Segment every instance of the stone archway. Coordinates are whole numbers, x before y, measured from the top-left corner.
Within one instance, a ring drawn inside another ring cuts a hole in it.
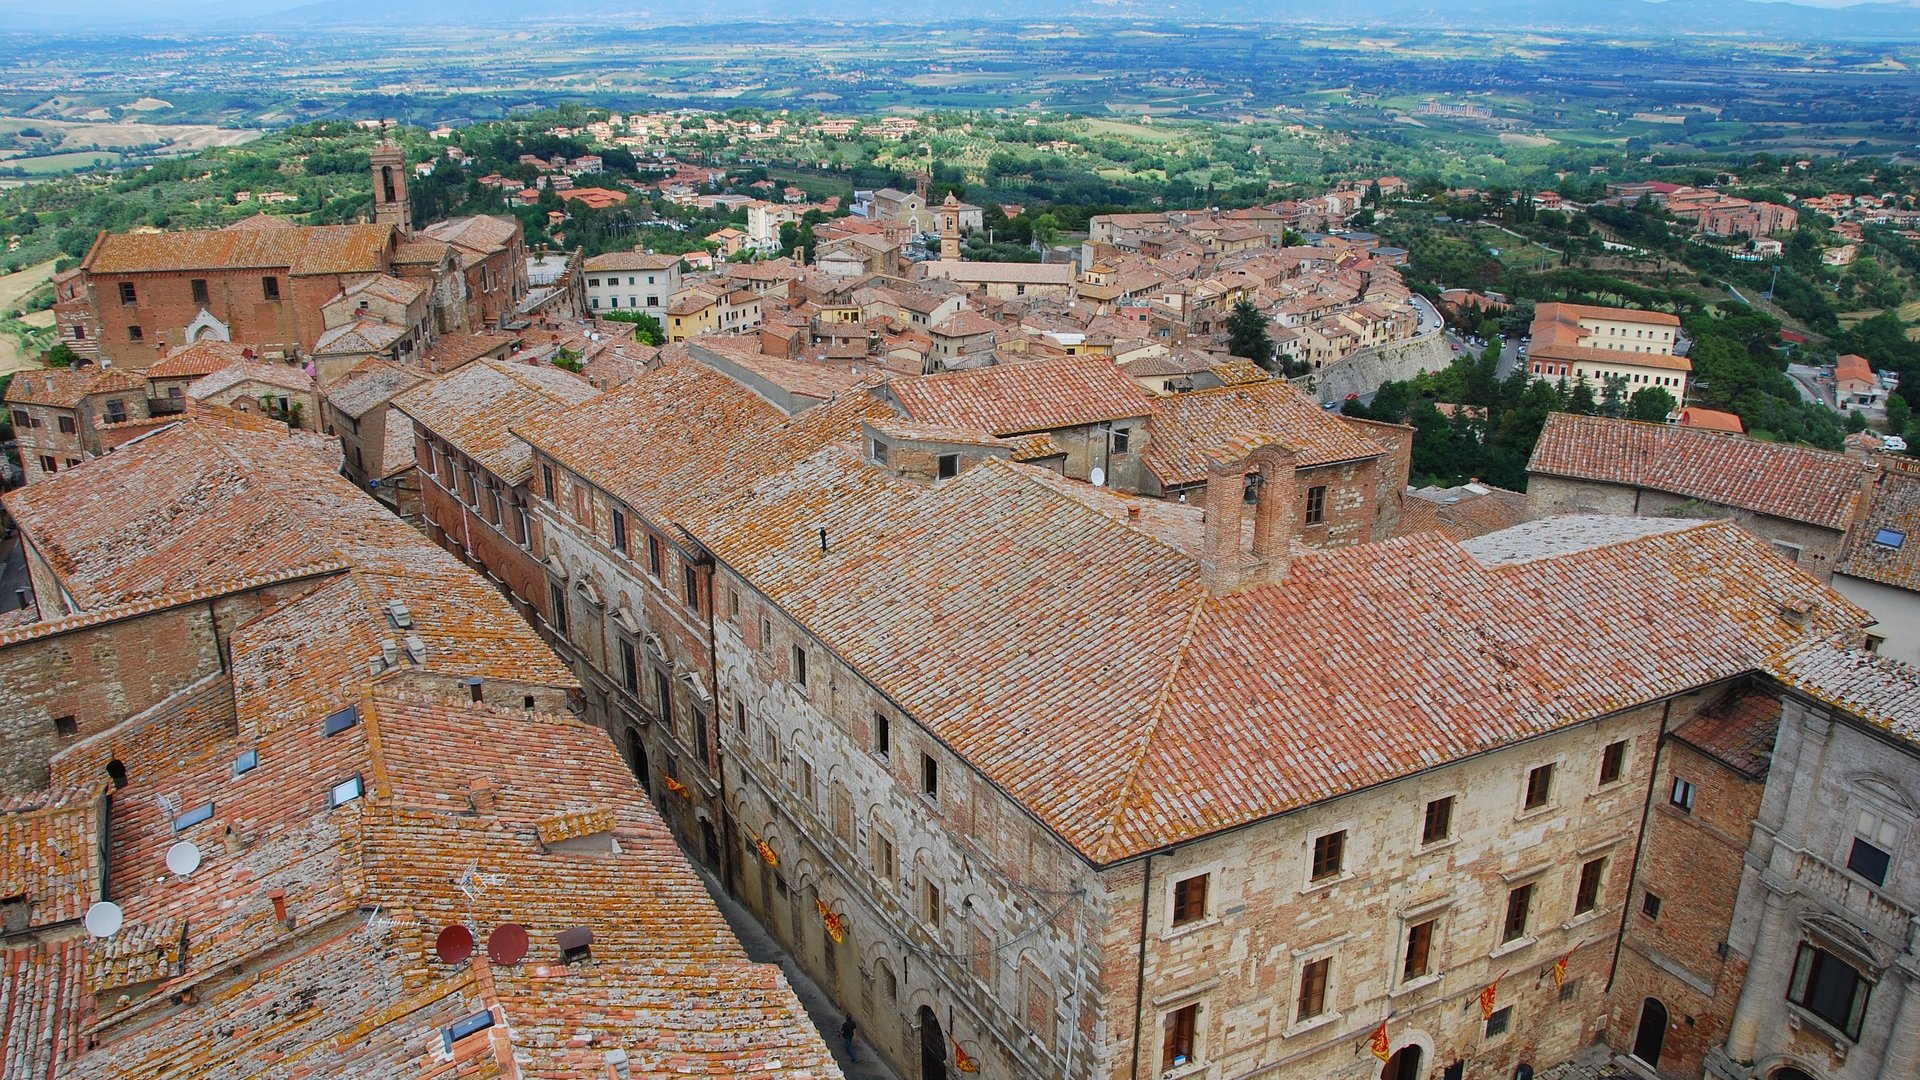
[[[947,1080],[947,1052],[945,1034],[932,1009],[924,1004],[919,1010],[921,1053],[921,1067],[920,1080]]]

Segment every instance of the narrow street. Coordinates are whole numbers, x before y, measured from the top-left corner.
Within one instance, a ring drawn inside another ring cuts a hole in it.
[[[751,959],[757,962],[778,964],[848,1080],[900,1080],[866,1041],[863,1034],[856,1034],[859,1064],[849,1063],[839,1031],[845,1015],[832,1001],[829,996],[799,969],[771,935],[767,933],[745,908],[728,896],[719,881],[695,861],[694,868]]]

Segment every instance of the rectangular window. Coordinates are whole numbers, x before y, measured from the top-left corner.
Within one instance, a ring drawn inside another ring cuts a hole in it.
[[[1166,1018],[1163,1037],[1162,1071],[1182,1067],[1195,1061],[1198,1003],[1185,1006],[1168,1014]]]
[[[922,884],[922,917],[930,929],[937,931],[941,925],[942,901],[940,889],[934,882],[927,880]]]
[[[1322,524],[1325,520],[1325,506],[1326,486],[1318,485],[1309,488],[1306,494],[1306,513],[1305,522],[1309,525]]]
[[[77,719],[75,715],[65,715],[54,718],[54,726],[56,735],[62,738],[70,738],[78,734]]]
[[[657,578],[663,574],[663,555],[661,545],[657,537],[649,535],[647,541],[648,569]]]
[[[1642,911],[1643,915],[1650,919],[1658,919],[1662,905],[1662,899],[1657,895],[1646,891],[1643,895]]]
[[[1801,943],[1788,993],[1789,1000],[1830,1024],[1851,1039],[1858,1040],[1871,986],[1856,969],[1836,955],[1809,943]]]
[[[884,881],[889,883],[893,882],[896,876],[894,849],[891,840],[883,834],[875,832],[873,837],[872,852],[873,867],[877,875]]]
[[[1683,812],[1691,814],[1693,808],[1695,791],[1693,785],[1684,779],[1675,776],[1670,797],[1671,804]]]
[[[1617,782],[1624,773],[1624,765],[1627,742],[1623,740],[1608,744],[1604,750],[1599,774],[1598,783],[1603,786]]]
[[[1591,859],[1582,866],[1577,889],[1574,913],[1578,915],[1594,910],[1598,905],[1606,858]]]
[[[1847,868],[1876,885],[1884,885],[1890,866],[1892,853],[1897,844],[1897,830],[1893,824],[1870,812],[1862,812],[1858,817],[1854,836],[1847,861]]]
[[[1115,454],[1124,454],[1129,452],[1130,444],[1130,430],[1125,428],[1112,428],[1111,452]]]
[[[770,620],[764,616],[760,620],[760,646],[763,650],[771,648],[772,636]]]
[[[1529,884],[1510,890],[1508,899],[1502,934],[1502,943],[1512,942],[1524,936],[1527,931],[1534,885]]]
[[[1209,875],[1201,874],[1175,882],[1173,897],[1172,924],[1178,927],[1206,918]]]
[[[209,303],[209,291],[206,279],[191,279],[190,283],[192,300],[194,303],[203,305]]]
[[[123,281],[118,284],[120,302],[124,305],[133,305],[137,303],[137,294],[135,285],[131,282]]]
[[[793,682],[802,687],[807,686],[808,674],[807,664],[808,654],[802,646],[796,644],[791,647],[791,657],[793,677]]]
[[[941,454],[937,460],[937,477],[944,480],[957,476],[959,461],[959,456],[955,454]]]
[[[277,301],[281,299],[280,280],[275,276],[265,276],[261,278],[263,298],[267,301]]]
[[[1452,795],[1433,800],[1426,804],[1422,830],[1422,844],[1431,844],[1446,840],[1450,835],[1451,816],[1454,802]]]
[[[748,730],[747,708],[744,701],[736,699],[734,703],[734,714],[736,733],[744,738],[747,734]]]
[[[873,714],[873,745],[874,753],[884,760],[890,756],[890,719],[884,714],[877,711]]]
[[[1317,882],[1335,877],[1342,873],[1344,862],[1344,845],[1346,833],[1342,830],[1320,836],[1314,840],[1311,870],[1311,880]]]
[[[128,341],[140,341],[144,340],[144,333],[142,327],[135,325],[131,325],[127,327]]]
[[[611,515],[613,544],[616,549],[626,553],[628,544],[625,514],[621,510],[613,509]]]
[[[690,710],[693,723],[693,747],[700,760],[704,763],[707,757],[708,736],[708,721],[706,711],[694,705]]]
[[[672,704],[671,681],[665,673],[657,669],[653,671],[654,693],[654,706],[660,718],[665,721],[672,722]]]
[[[1513,1010],[1510,1005],[1497,1010],[1486,1021],[1485,1030],[1486,1036],[1490,1038],[1505,1034],[1510,1030]]]
[[[74,434],[76,431],[76,421],[74,417],[64,415],[57,417],[57,426],[59,431],[64,434]]]
[[[1554,765],[1549,763],[1537,767],[1530,771],[1527,779],[1524,803],[1525,810],[1533,810],[1546,806],[1551,796]]]
[[[690,565],[683,565],[683,592],[686,605],[697,613],[700,609],[699,577],[696,569]]]
[[[550,598],[551,604],[550,623],[557,633],[564,637],[568,632],[567,597],[564,586],[550,583]]]
[[[1431,954],[1437,920],[1430,919],[1408,927],[1402,974],[1403,981],[1409,981],[1424,977],[1431,973]]]
[[[1327,1009],[1327,992],[1331,962],[1331,957],[1310,961],[1302,967],[1299,984],[1296,1021],[1304,1021],[1322,1015]]]
[[[923,753],[921,765],[921,794],[926,797],[937,801],[939,794],[939,766],[937,761],[930,755]]]
[[[557,486],[553,468],[549,465],[543,464],[541,468],[544,494],[549,501],[555,501],[557,497]]]
[[[627,691],[637,695],[638,691],[639,673],[635,651],[632,643],[624,638],[618,641],[623,683]]]

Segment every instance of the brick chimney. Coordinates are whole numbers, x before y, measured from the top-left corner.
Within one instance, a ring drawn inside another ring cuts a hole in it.
[[[1200,565],[1203,584],[1216,593],[1230,592],[1246,586],[1282,581],[1288,572],[1296,522],[1295,452],[1271,436],[1243,433],[1209,454],[1204,500],[1204,526]],[[1250,472],[1255,496],[1254,532],[1251,553],[1242,548],[1243,503]]]

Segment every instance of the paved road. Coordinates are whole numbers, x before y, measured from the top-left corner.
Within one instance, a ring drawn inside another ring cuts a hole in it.
[[[860,1059],[856,1065],[846,1058],[839,1032],[845,1014],[817,984],[813,982],[744,907],[727,895],[718,880],[696,863],[695,868],[721,912],[754,962],[778,964],[832,1053],[847,1080],[900,1080],[860,1034],[855,1035]]]

